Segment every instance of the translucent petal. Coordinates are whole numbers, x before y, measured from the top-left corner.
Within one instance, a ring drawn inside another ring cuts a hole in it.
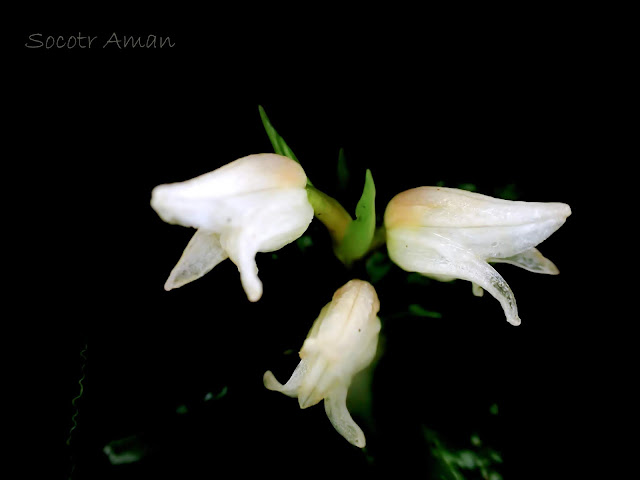
[[[307,364],[306,374],[298,391],[298,399],[300,408],[304,409],[315,405],[325,398],[328,392],[337,379],[336,370],[336,362],[330,363],[328,358],[318,352],[314,352],[313,354],[303,357]],[[309,349],[308,343],[306,348]]]
[[[502,277],[487,263],[462,246],[437,235],[426,235],[419,229],[409,229],[397,228],[387,232],[387,242],[390,258],[399,266],[405,270],[432,276],[441,276],[458,278],[470,281],[487,291],[501,303],[508,322],[514,325],[520,325],[515,299],[511,290]]]
[[[282,385],[275,377],[271,371],[264,372],[263,380],[264,386],[269,390],[280,392],[291,397],[297,397],[299,388],[303,378],[307,370],[307,364],[304,360],[300,361],[290,378],[285,385]]]
[[[353,420],[346,406],[347,386],[341,385],[333,390],[325,400],[325,410],[327,415],[335,429],[348,441],[355,446],[360,448],[364,448],[366,444],[366,440],[364,434],[359,426]]]
[[[218,234],[201,230],[198,230],[191,239],[178,262],[171,272],[164,286],[165,290],[169,290],[180,287],[201,277],[212,269],[218,264],[227,258],[227,255],[221,246]]]
[[[515,298],[509,286],[500,274],[496,271],[487,263],[472,256],[470,256],[464,260],[458,259],[455,267],[458,272],[458,278],[472,281],[487,291],[498,300],[501,304],[508,322],[515,326],[520,325],[521,321],[518,315],[517,307]]]
[[[560,273],[554,263],[542,255],[535,247],[519,254],[505,258],[489,258],[488,261],[495,263],[504,263],[511,264],[535,273],[548,274],[555,275]]]
[[[424,235],[436,235],[458,244],[473,252],[477,256],[484,259],[493,258],[506,258],[514,256],[522,252],[529,250],[545,240],[563,224],[565,219],[552,218],[541,222],[532,222],[519,225],[509,226],[464,227],[446,229],[442,228],[420,227]]]

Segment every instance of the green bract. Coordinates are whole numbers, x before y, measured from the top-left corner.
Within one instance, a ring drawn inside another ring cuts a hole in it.
[[[343,239],[340,244],[336,246],[335,253],[342,262],[348,265],[354,261],[361,258],[367,253],[372,242],[375,230],[375,187],[371,172],[367,168],[365,183],[362,195],[356,207],[356,219],[349,223]]]

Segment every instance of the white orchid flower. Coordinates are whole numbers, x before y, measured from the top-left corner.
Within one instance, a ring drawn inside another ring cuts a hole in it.
[[[312,220],[314,212],[308,200],[305,188],[307,180],[306,174],[298,163],[286,157],[274,154],[257,154],[241,158],[213,171],[184,182],[161,185],[153,188],[151,206],[165,222],[198,229],[165,283],[165,290],[177,288],[201,277],[228,257],[239,269],[242,285],[250,301],[256,301],[261,297],[263,289],[255,259],[256,253],[275,251],[292,242],[302,235]]]
[[[354,376],[369,365],[375,356],[381,324],[377,316],[380,306],[376,292],[372,285],[362,280],[351,280],[335,292],[332,301],[323,308],[313,325],[299,353],[301,360],[288,381],[285,385],[280,384],[269,370],[264,375],[264,384],[267,389],[281,392],[291,397],[297,397],[301,409],[315,405],[324,399],[325,411],[335,429],[353,445],[363,448],[366,443],[363,432],[350,415],[346,405],[347,392]]]
[[[508,322],[514,325],[521,323],[513,293],[503,278],[488,262],[509,263],[533,272],[549,274],[559,273],[554,264],[543,256],[535,247],[563,225],[571,211],[568,204],[509,201],[457,189],[437,187],[419,187],[398,194],[388,204],[384,218],[389,256],[399,266],[405,270],[419,273],[445,282],[455,278],[473,281],[473,294],[481,295],[484,289],[500,301]]]

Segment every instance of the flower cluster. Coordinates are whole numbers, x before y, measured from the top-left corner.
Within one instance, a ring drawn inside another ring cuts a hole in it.
[[[373,208],[375,190],[369,170],[363,196],[353,219],[339,203],[313,187],[296,158],[269,124],[264,122],[277,153],[252,155],[239,159],[211,172],[183,182],[156,186],[152,193],[151,206],[165,222],[195,228],[195,233],[165,283],[165,290],[177,288],[201,277],[228,258],[237,266],[243,288],[249,300],[255,302],[261,298],[263,291],[255,258],[257,252],[275,251],[298,239],[306,230],[315,216],[326,225],[333,239],[336,256],[348,266],[385,242],[391,260],[401,269],[444,281],[459,279],[471,281],[474,295],[481,295],[485,289],[500,302],[508,322],[517,326],[520,322],[513,291],[490,263],[509,263],[535,273],[558,274],[558,269],[535,248],[557,230],[571,213],[569,206],[562,203],[542,203],[502,200],[458,189],[424,186],[397,194],[386,207],[383,226],[374,235],[375,219]],[[365,446],[365,436],[346,409],[346,398],[353,377],[371,364],[376,352],[381,323],[378,313],[381,304],[373,286],[366,281],[354,279],[338,289],[313,324],[299,352],[301,360],[288,381],[282,386],[268,370],[264,375],[264,387],[297,398],[302,410],[324,400],[326,413],[335,429],[352,444],[361,448]]]

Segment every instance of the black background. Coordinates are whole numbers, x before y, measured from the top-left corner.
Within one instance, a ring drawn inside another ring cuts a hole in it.
[[[19,145],[7,176],[13,240],[6,271],[27,294],[11,324],[13,361],[27,368],[20,386],[12,394],[26,398],[18,409],[18,423],[30,421],[41,427],[23,428],[36,456],[51,455],[51,478],[78,478],[153,478],[169,472],[185,480],[224,472],[298,474],[428,472],[431,466],[422,426],[434,429],[454,445],[463,446],[474,432],[503,455],[503,478],[551,478],[579,467],[587,453],[575,446],[585,437],[587,408],[575,400],[590,393],[582,347],[600,318],[583,293],[585,199],[592,184],[587,177],[601,147],[593,134],[594,101],[585,101],[594,87],[594,38],[565,17],[486,14],[486,18],[467,11],[416,17],[409,11],[393,16],[380,12],[301,14],[295,19],[244,12],[164,12],[164,18],[91,15],[82,20],[25,14],[22,30],[12,39],[21,58],[8,93],[18,105],[7,133]],[[443,314],[441,319],[407,317],[384,322],[382,354],[372,379],[371,421],[360,420],[368,440],[366,455],[337,436],[320,405],[301,412],[294,400],[264,389],[261,376],[268,368],[285,381],[297,362],[295,354],[315,317],[334,291],[352,277],[365,278],[362,264],[349,272],[332,256],[325,229],[314,220],[309,230],[315,245],[304,254],[294,245],[257,257],[265,295],[254,305],[246,300],[235,265],[227,261],[195,283],[168,293],[161,287],[193,232],[163,223],[149,206],[150,192],[156,184],[186,180],[248,154],[273,151],[257,114],[261,104],[316,186],[337,198],[352,212],[361,192],[366,167],[373,171],[379,216],[395,193],[420,185],[474,183],[478,192],[493,195],[502,187],[514,183],[520,200],[566,202],[574,213],[539,249],[562,270],[558,277],[535,275],[507,265],[498,268],[515,292],[523,322],[518,328],[507,325],[497,300],[472,297],[469,283],[406,285],[405,274],[395,267],[377,286],[383,319],[413,302]],[[101,450],[108,442],[135,434],[151,452],[137,464],[112,466]],[[28,34],[46,35],[98,35],[93,49],[26,49]],[[101,48],[112,34],[170,36],[176,47],[156,50]],[[344,148],[352,176],[348,191],[337,189],[336,167],[339,148]],[[205,396],[227,388],[219,400],[204,401]],[[83,374],[83,396],[72,407]],[[70,448],[65,445],[76,412]],[[498,416],[488,413],[494,403],[499,405]]]

